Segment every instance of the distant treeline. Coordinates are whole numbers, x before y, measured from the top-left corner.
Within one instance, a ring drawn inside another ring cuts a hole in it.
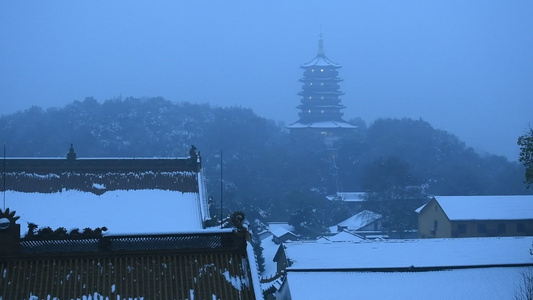
[[[24,111],[0,116],[0,137],[8,156],[26,156],[65,157],[72,142],[78,157],[153,157],[186,156],[191,145],[195,145],[200,152],[208,181],[208,185],[215,207],[220,199],[219,179],[222,153],[224,173],[224,202],[228,205],[226,215],[231,209],[245,210],[249,218],[288,220],[292,212],[304,206],[314,206],[314,214],[320,215],[324,224],[337,222],[351,213],[341,205],[333,206],[321,201],[322,196],[340,191],[378,191],[397,184],[423,186],[426,193],[436,195],[471,195],[524,194],[530,192],[523,183],[524,166],[500,156],[481,156],[450,133],[435,129],[423,120],[401,119],[381,119],[367,126],[360,118],[349,121],[358,127],[352,136],[340,141],[336,153],[329,152],[319,138],[299,139],[290,136],[287,130],[273,121],[258,116],[250,109],[239,107],[216,107],[204,104],[176,103],[160,98],[138,99],[133,98],[108,100],[101,103],[91,97],[81,101],[76,101],[61,108],[48,108],[32,107]],[[389,182],[390,177],[397,172],[410,180]]]

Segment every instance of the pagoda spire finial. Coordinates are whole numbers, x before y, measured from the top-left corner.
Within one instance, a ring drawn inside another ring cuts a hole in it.
[[[322,56],[324,55],[323,40],[322,30],[319,35],[318,50],[317,54],[318,56]]]

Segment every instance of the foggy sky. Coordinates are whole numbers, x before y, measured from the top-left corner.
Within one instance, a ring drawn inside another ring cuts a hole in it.
[[[333,61],[343,66],[340,70],[345,119],[360,117],[369,124],[377,118],[422,118],[437,128],[451,132],[479,151],[506,156],[511,160],[517,160],[516,138],[528,129],[533,117],[533,1],[300,1],[253,2],[237,1],[84,1],[0,1],[0,114],[8,114],[37,105],[44,108],[57,107],[92,96],[101,102],[113,98],[161,96],[171,101],[185,101],[223,106],[235,105],[252,108],[258,115],[290,124],[298,119],[301,66],[316,55],[319,32],[323,32],[325,53]]]

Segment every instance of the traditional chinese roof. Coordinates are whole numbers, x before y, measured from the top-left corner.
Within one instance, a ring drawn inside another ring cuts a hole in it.
[[[292,129],[310,128],[315,129],[332,129],[336,128],[349,129],[353,129],[357,128],[357,127],[343,121],[319,121],[315,122],[307,123],[297,122],[293,123],[287,126],[287,128]]]
[[[320,34],[319,43],[317,54],[317,56],[307,63],[303,64],[301,67],[305,69],[315,67],[329,67],[340,68],[341,66],[333,62],[325,56],[324,52],[322,34]]]
[[[52,193],[72,189],[100,194],[107,191],[116,190],[160,189],[184,192],[198,192],[198,180],[197,176],[200,172],[199,163],[188,158],[91,158],[71,160],[66,159],[38,158],[6,158],[5,163],[5,189],[14,191]]]
[[[40,228],[47,227],[55,228],[63,227],[70,231],[75,228],[82,230],[86,228],[107,227],[110,234],[140,234],[197,231],[202,230],[204,218],[201,212],[200,198],[198,193],[189,192],[185,193],[166,190],[118,190],[108,191],[100,195],[89,192],[70,190],[54,193],[40,193],[6,192],[6,204],[20,216],[23,226],[22,235],[27,233],[26,223],[36,223]]]
[[[244,217],[243,213],[235,213],[231,218],[236,229],[214,229],[185,233],[161,234],[103,235],[101,231],[94,230],[74,233],[43,231],[20,237],[20,226],[16,222],[19,218],[7,208],[5,212],[0,209],[0,269],[2,273],[0,277],[0,299],[92,299],[175,299],[261,299],[259,277],[248,231],[243,226]]]
[[[42,227],[49,226],[53,228],[64,227],[68,229],[107,226],[112,234],[179,232],[202,229],[210,218],[203,176],[200,165],[200,159],[193,150],[190,157],[179,158],[76,158],[72,148],[68,159],[54,158],[5,158],[5,171],[0,176],[5,178],[5,196],[8,206],[19,213],[23,221],[35,223]],[[154,214],[160,217],[153,219]]]
[[[238,229],[202,229],[209,215],[199,158],[192,148],[190,157],[166,159],[158,158],[135,159],[131,158],[77,159],[72,150],[67,159],[6,159],[6,204],[17,211],[17,217],[8,209],[0,214],[0,299],[261,299],[259,277],[247,230],[243,224],[244,213],[233,214],[232,222]],[[36,230],[33,224],[28,224],[28,232],[21,237],[20,224],[14,223],[20,217],[21,222],[52,227]],[[111,235],[102,234],[108,229]],[[101,225],[108,228],[93,228]]]
[[[260,289],[258,279],[253,278],[255,260],[249,258],[250,251],[245,236],[237,232],[225,230],[217,232],[159,235],[106,236],[98,238],[58,239],[21,239],[21,250],[20,254],[0,255],[0,269],[4,273],[0,278],[0,299],[24,299],[32,295],[40,299],[79,299],[91,297],[97,299],[169,299],[256,299],[255,285]]]

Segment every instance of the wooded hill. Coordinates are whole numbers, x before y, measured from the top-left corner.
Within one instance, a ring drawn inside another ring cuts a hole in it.
[[[218,107],[184,102],[176,103],[160,98],[140,99],[108,100],[101,103],[90,97],[82,101],[76,101],[61,108],[48,108],[32,107],[24,111],[0,117],[0,142],[4,143],[8,157],[28,156],[65,157],[72,142],[78,157],[161,157],[186,156],[191,145],[195,145],[200,152],[208,181],[208,188],[216,207],[220,197],[220,182],[221,152],[223,160],[225,215],[231,210],[244,210],[250,219],[288,220],[310,215],[322,226],[338,222],[350,213],[342,204],[332,204],[322,196],[341,190],[379,192],[398,186],[420,186],[427,195],[474,195],[521,194],[530,193],[523,182],[524,166],[500,156],[481,156],[452,134],[434,128],[423,120],[401,119],[381,119],[367,126],[361,119],[350,120],[358,129],[352,136],[340,142],[333,162],[333,156],[320,139],[293,139],[284,127],[272,121],[258,116],[250,109],[239,107]]]

